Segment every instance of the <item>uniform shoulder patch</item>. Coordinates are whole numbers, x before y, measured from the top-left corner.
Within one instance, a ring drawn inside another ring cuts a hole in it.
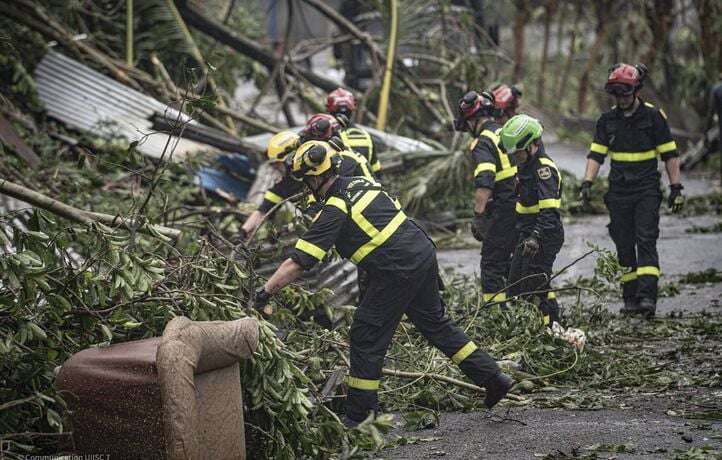
[[[551,178],[552,176],[552,172],[550,167],[548,166],[544,166],[537,169],[537,173],[540,179],[543,180],[547,180]]]

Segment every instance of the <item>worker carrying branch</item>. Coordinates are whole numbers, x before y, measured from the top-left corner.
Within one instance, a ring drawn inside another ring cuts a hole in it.
[[[350,370],[346,408],[346,425],[355,426],[378,408],[378,391],[384,358],[395,331],[404,313],[432,344],[452,359],[473,382],[486,388],[485,405],[491,409],[513,386],[513,380],[501,372],[495,361],[478,347],[445,313],[445,307],[439,293],[439,276],[434,245],[426,235],[404,212],[379,183],[365,177],[341,177],[333,165],[334,152],[327,145],[309,143],[301,146],[288,163],[291,175],[304,183],[323,206],[321,213],[308,230],[297,242],[293,251],[256,294],[254,306],[260,310],[265,308],[273,295],[323,259],[332,247],[343,257],[364,268],[369,273],[369,287],[355,313],[350,332]]]
[[[501,301],[506,299],[505,286],[510,267],[511,257],[517,240],[515,207],[516,199],[516,178],[517,168],[511,164],[508,155],[500,150],[498,134],[501,126],[492,119],[498,109],[494,106],[495,98],[491,93],[470,91],[458,102],[458,115],[454,124],[456,130],[468,132],[474,139],[470,147],[474,170],[474,218],[472,222],[472,233],[475,239],[482,242],[480,267],[483,301]]]
[[[549,281],[552,274],[554,261],[564,242],[564,231],[560,213],[561,201],[561,178],[557,166],[545,152],[542,140],[543,127],[538,120],[527,115],[521,114],[513,117],[505,123],[499,134],[501,147],[518,167],[518,198],[515,206],[518,223],[518,241],[512,258],[509,280],[511,286],[509,290],[512,295],[524,295],[541,309],[545,324],[552,326],[554,322],[561,323],[559,308],[555,293],[551,291]]]
[[[606,158],[611,156],[611,170],[609,176],[609,190],[604,199],[610,214],[609,233],[616,246],[619,262],[626,269],[621,279],[624,303],[623,314],[651,317],[655,315],[660,271],[656,243],[659,236],[659,213],[662,197],[657,157],[664,161],[670,185],[668,204],[673,213],[680,211],[684,204],[683,187],[680,181],[680,164],[676,144],[672,138],[664,111],[643,100],[638,96],[648,69],[643,65],[616,64],[611,70],[604,89],[615,98],[616,104],[610,111],[603,113],[597,122],[594,140],[591,144],[580,194],[583,201],[588,202],[592,199],[592,184]]]

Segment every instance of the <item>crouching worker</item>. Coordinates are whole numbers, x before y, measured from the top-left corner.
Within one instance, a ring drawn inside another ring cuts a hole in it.
[[[527,115],[520,114],[513,117],[503,127],[499,136],[502,147],[509,155],[518,168],[519,192],[516,205],[517,225],[519,232],[518,243],[513,254],[509,278],[511,286],[509,290],[512,295],[529,294],[527,298],[537,305],[543,314],[545,324],[550,325],[554,322],[560,322],[558,303],[554,292],[547,292],[550,288],[549,283],[555,259],[562,246],[564,239],[564,232],[560,214],[561,198],[561,178],[555,163],[546,155],[541,139],[543,128],[539,121]]]
[[[324,258],[327,252],[334,246],[339,254],[365,269],[369,275],[369,287],[356,311],[350,331],[350,372],[346,405],[346,425],[355,426],[377,409],[377,395],[384,358],[395,331],[404,313],[432,344],[452,359],[473,382],[486,388],[485,405],[490,408],[505,396],[513,384],[513,380],[501,372],[495,361],[478,347],[445,313],[444,305],[439,293],[439,279],[435,249],[431,242],[378,183],[363,177],[340,177],[334,167],[332,152],[321,144],[301,145],[288,164],[292,175],[306,185],[323,206],[320,214],[308,230],[297,242],[294,250],[256,294],[254,306],[260,310],[266,308],[271,296]]]

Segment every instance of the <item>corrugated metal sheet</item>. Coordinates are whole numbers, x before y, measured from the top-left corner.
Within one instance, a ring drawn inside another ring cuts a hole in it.
[[[419,151],[430,152],[436,151],[433,147],[421,141],[398,135],[377,130],[363,125],[358,125],[368,131],[375,143],[382,147],[378,150],[381,152],[385,150],[394,150],[402,153],[417,152]],[[268,133],[245,137],[244,141],[261,149],[265,150],[272,134]],[[304,125],[288,128],[297,132],[303,129]]]
[[[153,131],[151,118],[154,113],[164,114],[168,118],[175,119],[179,117],[182,122],[195,123],[189,117],[146,95],[127,87],[79,62],[54,51],[50,51],[38,65],[35,74],[39,97],[48,111],[48,115],[64,123],[72,128],[93,133],[102,137],[123,137],[130,142],[139,141],[138,150],[142,153],[156,158],[161,156],[168,139],[168,134]],[[216,152],[212,147],[185,139],[174,137],[166,153],[166,158],[175,144],[174,158],[179,159],[188,153],[201,151]]]

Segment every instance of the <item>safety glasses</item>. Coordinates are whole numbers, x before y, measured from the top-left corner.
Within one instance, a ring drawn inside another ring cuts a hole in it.
[[[615,84],[610,84],[605,87],[606,92],[614,96],[628,96],[634,94],[634,87],[626,84],[617,83]]]

